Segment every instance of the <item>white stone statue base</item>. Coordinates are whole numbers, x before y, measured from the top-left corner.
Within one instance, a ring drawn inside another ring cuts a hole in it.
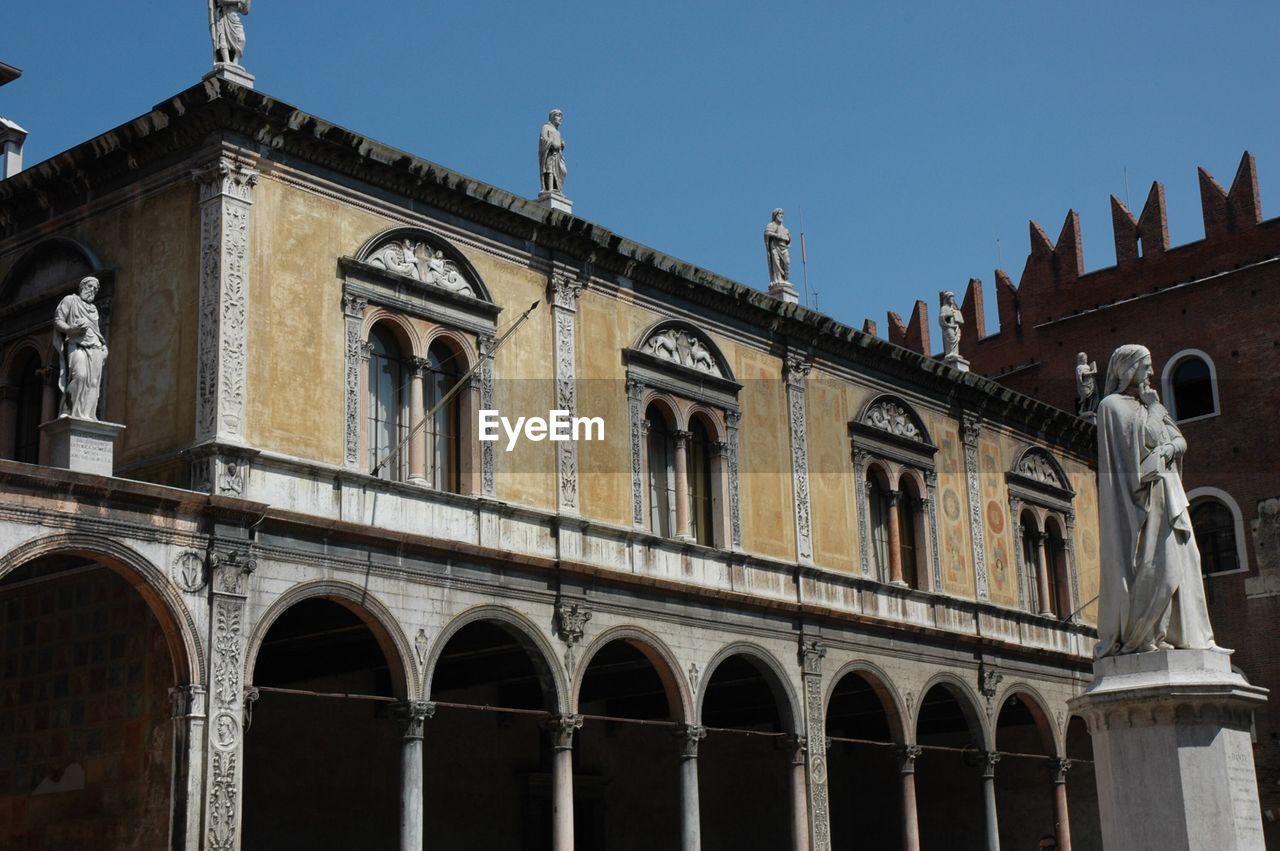
[[[215,63],[213,68],[203,76],[201,80],[208,80],[214,78],[227,80],[243,87],[253,89],[255,77],[241,66],[235,63]]]
[[[572,203],[568,198],[558,191],[541,191],[536,199],[537,203],[555,210],[572,214]]]
[[[1231,668],[1229,655],[1224,651],[1168,650],[1097,659],[1094,680],[1084,694],[1069,703],[1072,711],[1085,717],[1092,737],[1104,847],[1110,851],[1151,848],[1166,851],[1265,851],[1251,738],[1251,713],[1266,700],[1267,689],[1251,685]]]
[[[114,475],[114,443],[126,426],[118,424],[63,416],[39,426],[48,438],[50,466],[99,475],[110,476]]]
[[[798,292],[789,281],[778,281],[770,283],[768,294],[779,299],[785,303],[799,303],[799,299]]]
[[[962,356],[956,354],[954,355],[946,356],[943,360],[946,365],[959,371],[966,372],[970,371],[970,362]]]

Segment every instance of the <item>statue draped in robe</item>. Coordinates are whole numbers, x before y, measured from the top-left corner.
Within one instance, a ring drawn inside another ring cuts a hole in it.
[[[239,65],[245,46],[245,31],[241,15],[248,15],[250,8],[250,0],[209,0],[209,9],[211,36],[214,48],[215,63]]]
[[[1190,519],[1189,502],[1180,477],[1181,461],[1187,447],[1183,436],[1149,384],[1152,372],[1149,350],[1137,345],[1125,345],[1114,351],[1108,367],[1104,396],[1097,408],[1099,515],[1101,550],[1098,657],[1165,649],[1215,649],[1206,606],[1199,554]]]
[[[100,287],[97,278],[90,276],[81,280],[78,294],[70,294],[63,298],[56,309],[54,321],[55,326],[54,345],[59,355],[59,389],[62,393],[60,415],[87,420],[98,420],[96,415],[102,373],[108,352],[99,324],[98,308],[92,303]]]
[[[790,258],[789,249],[791,238],[789,231],[783,223],[784,211],[780,208],[773,211],[771,220],[766,226],[764,233],[770,285],[789,283]]]
[[[962,312],[956,302],[955,294],[949,291],[940,292],[940,301],[939,322],[941,327],[943,344],[943,358],[954,358],[959,357],[959,346],[964,320]]]
[[[567,166],[563,154],[565,145],[559,129],[563,114],[558,108],[550,112],[548,120],[542,127],[539,140],[539,160],[542,191],[562,194],[567,173]]]

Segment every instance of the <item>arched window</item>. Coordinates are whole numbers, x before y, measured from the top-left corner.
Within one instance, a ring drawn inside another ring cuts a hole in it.
[[[1072,606],[1067,557],[1067,549],[1062,528],[1054,517],[1046,521],[1046,564],[1048,572],[1047,581],[1049,596],[1049,604],[1046,609],[1059,618],[1064,618],[1072,613]]]
[[[457,383],[459,375],[459,358],[444,342],[438,341],[429,346],[424,385],[424,412],[414,412],[414,416],[424,416],[429,412],[433,412],[424,426],[427,431],[427,479],[430,486],[438,490],[458,492],[460,482],[460,404],[456,394],[446,403],[440,404]]]
[[[676,530],[675,503],[675,472],[674,467],[675,455],[674,432],[662,410],[656,405],[650,405],[646,413],[648,460],[650,523],[650,532],[665,537],[671,537]]]
[[[918,492],[918,488],[914,480],[908,475],[904,474],[900,480],[900,489],[897,504],[899,536],[899,555],[903,581],[912,588],[923,588],[921,567],[924,563],[924,499]]]
[[[714,453],[711,435],[701,417],[695,417],[691,420],[688,453],[688,484],[693,538],[697,543],[707,546],[716,546],[714,522],[715,513],[712,462]]]
[[[408,372],[399,343],[388,328],[380,324],[374,326],[369,337],[368,382],[368,458],[369,470],[382,478],[398,481],[406,479],[408,451],[403,445],[408,432]]]
[[[868,471],[866,484],[870,508],[873,546],[878,574],[882,581],[888,581],[890,576],[890,551],[889,528],[891,509],[888,489],[879,470],[873,469]]]
[[[39,427],[41,423],[44,385],[39,357],[33,352],[29,352],[18,366],[14,375],[16,387],[16,409],[13,458],[17,461],[32,464],[39,463]]]
[[[1023,579],[1027,592],[1026,597],[1029,610],[1033,612],[1043,611],[1039,598],[1039,540],[1040,534],[1034,514],[1025,510],[1020,517],[1020,536]]]
[[[1213,497],[1205,497],[1196,501],[1191,508],[1191,519],[1200,555],[1202,574],[1209,575],[1237,571],[1244,567],[1240,562],[1234,513],[1224,504]]]
[[[1180,421],[1215,415],[1219,412],[1215,374],[1212,362],[1204,353],[1197,350],[1188,350],[1173,356],[1165,368],[1163,377],[1165,400],[1174,418]]]

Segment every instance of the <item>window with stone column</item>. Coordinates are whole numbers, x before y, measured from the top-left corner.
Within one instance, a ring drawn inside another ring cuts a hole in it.
[[[632,441],[633,525],[662,537],[719,548],[739,548],[741,541],[738,493],[737,432],[739,417],[737,398],[741,385],[735,380],[723,354],[707,334],[685,322],[667,319],[648,328],[624,354],[626,358]]]
[[[346,330],[346,413],[345,458],[348,467],[383,478],[446,492],[493,495],[495,480],[493,444],[476,441],[478,411],[493,407],[493,352],[497,343],[496,322],[499,312],[475,270],[463,254],[441,237],[419,228],[405,227],[379,233],[352,255],[338,259],[344,279],[342,306]]]
[[[99,325],[109,344],[113,276],[87,247],[68,239],[55,237],[38,242],[18,259],[0,283],[0,458],[32,463],[48,463],[47,441],[38,426],[58,417],[61,394],[58,388],[59,362],[54,342],[53,318],[58,304],[64,296],[76,292],[81,278],[92,275],[99,279],[100,287],[95,303],[99,312]],[[103,374],[99,400],[99,412],[105,410],[108,374]]]
[[[919,590],[939,591],[942,587],[937,547],[935,447],[921,418],[908,403],[898,397],[883,395],[873,398],[849,426],[855,464],[857,522],[862,574],[878,581]]]
[[[1023,449],[1005,477],[1010,503],[1010,517],[1018,519],[1013,526],[1019,563],[1017,572],[1020,606],[1026,610],[1048,617],[1076,620],[1079,605],[1078,578],[1074,557],[1073,543],[1075,516],[1073,508],[1074,492],[1063,467],[1053,455],[1041,447],[1031,446]]]

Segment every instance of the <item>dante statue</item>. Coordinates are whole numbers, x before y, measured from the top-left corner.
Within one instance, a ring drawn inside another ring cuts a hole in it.
[[[942,333],[944,358],[959,358],[959,345],[964,319],[961,311],[956,302],[955,294],[950,291],[942,291],[940,295],[940,304],[939,321]]]
[[[539,157],[541,181],[541,191],[562,194],[567,173],[567,167],[563,154],[565,144],[559,130],[563,115],[562,110],[554,109],[549,113],[548,120],[542,127],[539,142]]]
[[[1098,657],[1167,649],[1216,649],[1205,600],[1199,554],[1190,518],[1189,503],[1179,474],[1187,443],[1150,385],[1153,368],[1149,351],[1141,345],[1122,345],[1112,354],[1107,371],[1104,396],[1097,409],[1099,516],[1101,547],[1101,574]]]
[[[96,414],[102,373],[108,352],[99,324],[98,309],[93,303],[100,286],[97,277],[87,276],[80,281],[77,294],[70,294],[63,298],[56,309],[54,320],[55,329],[54,345],[59,354],[59,389],[62,393],[60,415],[86,420],[97,420]]]
[[[766,226],[764,235],[769,271],[769,280],[771,285],[789,283],[789,274],[790,266],[789,247],[791,240],[789,231],[783,224],[784,211],[780,208],[773,210],[771,220]]]
[[[241,16],[250,13],[250,0],[209,0],[208,8],[211,37],[213,42],[215,63],[241,65],[240,60],[243,55],[245,46],[245,31]]]
[[[1096,362],[1089,362],[1086,353],[1080,352],[1077,356],[1077,361],[1075,369],[1077,392],[1077,415],[1089,414],[1096,410],[1098,402],[1096,390],[1096,381],[1097,367]]]

